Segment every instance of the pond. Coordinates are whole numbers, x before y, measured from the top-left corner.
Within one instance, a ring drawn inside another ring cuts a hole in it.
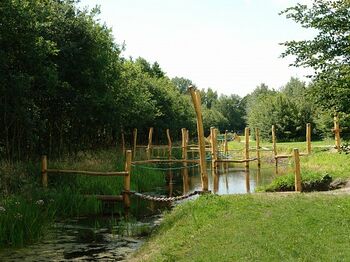
[[[39,243],[22,248],[2,250],[0,254],[0,261],[126,261],[128,256],[138,249],[147,238],[152,229],[158,225],[162,218],[162,211],[170,208],[175,204],[151,202],[139,199],[133,196],[131,200],[132,205],[131,212],[133,212],[131,222],[126,222],[110,215],[102,215],[97,217],[81,218],[57,222],[42,239]],[[257,168],[256,164],[252,164],[248,173],[244,168],[235,166],[231,164],[224,164],[219,166],[215,174],[208,168],[209,184],[209,191],[220,195],[229,194],[241,194],[254,191],[256,187],[270,183],[275,176],[275,168],[271,165],[267,168]],[[164,177],[164,184],[156,188],[151,192],[142,192],[146,194],[165,196],[177,196],[201,189],[201,180],[198,166],[189,168],[175,168],[175,170],[163,171]],[[282,167],[280,171],[284,172]]]

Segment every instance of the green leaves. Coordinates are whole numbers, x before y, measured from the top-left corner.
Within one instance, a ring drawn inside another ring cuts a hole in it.
[[[247,122],[250,127],[259,127],[262,138],[270,140],[271,134],[270,130],[272,125],[276,125],[276,135],[279,140],[286,140],[303,139],[305,136],[305,129],[306,123],[313,123],[313,114],[314,110],[313,105],[307,97],[307,90],[304,83],[293,77],[280,91],[270,90],[263,84],[257,87],[247,98]]]
[[[287,48],[282,54],[282,58],[291,55],[296,56],[295,60],[292,66],[310,67],[314,69],[314,93],[317,103],[325,109],[329,109],[342,112],[350,112],[350,108],[348,105],[350,94],[349,80],[350,76],[349,64],[350,60],[350,2],[346,0],[326,1],[314,0],[312,7],[298,4],[283,11],[281,14],[285,14],[288,19],[291,19],[305,27],[315,30],[315,36],[312,40],[290,41],[281,44]]]

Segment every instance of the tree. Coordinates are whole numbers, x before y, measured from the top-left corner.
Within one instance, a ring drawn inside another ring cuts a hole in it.
[[[201,99],[202,105],[207,106],[205,107],[209,109],[217,102],[218,96],[217,92],[212,90],[211,88],[208,88],[206,92],[205,89],[200,90]]]
[[[206,135],[208,135],[211,127],[215,127],[222,131],[226,130],[226,128],[228,124],[228,120],[224,117],[222,113],[217,110],[213,108],[209,109],[207,108],[203,108],[203,127],[206,133]]]
[[[311,7],[300,4],[282,11],[281,14],[285,14],[288,19],[292,19],[305,28],[311,28],[317,31],[317,35],[312,40],[294,41],[288,41],[281,44],[286,47],[286,51],[281,55],[284,57],[291,55],[297,56],[292,66],[310,67],[314,69],[314,83],[312,89],[312,93],[317,103],[325,109],[331,109],[337,111],[350,112],[350,107],[347,105],[350,98],[350,1],[346,0],[336,0],[332,1],[328,0],[314,0]]]
[[[188,88],[190,85],[194,85],[192,81],[188,79],[181,77],[175,77],[170,80],[173,82],[173,83],[179,90],[182,94],[186,93]]]
[[[237,95],[232,95],[228,96],[224,95],[221,95],[218,99],[213,108],[219,111],[227,120],[227,125],[221,130],[235,130],[233,131],[243,130],[245,126],[245,108],[242,102],[242,99]]]
[[[250,128],[259,128],[262,138],[267,139],[271,138],[271,126],[276,125],[276,135],[279,140],[295,140],[304,139],[305,135],[306,123],[312,123],[314,128],[313,119],[313,107],[311,102],[307,99],[306,95],[307,91],[304,83],[295,78],[291,78],[291,80],[279,91],[268,90],[266,86],[259,86],[247,97],[247,122]]]

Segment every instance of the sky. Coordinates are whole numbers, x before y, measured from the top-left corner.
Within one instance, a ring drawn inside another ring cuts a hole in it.
[[[297,3],[309,4],[312,0],[163,0],[81,0],[79,5],[90,8],[99,5],[101,13],[98,17],[102,23],[106,23],[112,30],[116,43],[125,44],[125,50],[123,56],[136,58],[140,56],[152,63],[157,61],[170,79],[175,76],[189,78],[200,88],[211,88],[221,94],[236,94],[243,96],[253,91],[259,84],[264,83],[270,87],[277,89],[286,84],[291,77],[297,77],[302,80],[307,81],[306,75],[312,73],[309,69],[289,67],[288,65],[293,61],[292,57],[281,59],[280,55],[284,49],[279,43],[289,40],[302,40],[312,38],[314,33],[304,29],[294,22],[277,13]]]

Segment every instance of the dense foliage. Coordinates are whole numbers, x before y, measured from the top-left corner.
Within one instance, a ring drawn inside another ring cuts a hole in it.
[[[325,1],[323,0],[314,0],[312,6],[308,6],[299,4],[294,7],[291,7],[282,12],[286,17],[291,19],[300,24],[302,27],[312,29],[316,34],[314,38],[310,40],[294,41],[288,41],[282,44],[286,47],[286,51],[281,55],[284,57],[290,55],[297,57],[292,65],[314,68],[314,75],[313,96],[316,102],[325,109],[329,109],[341,112],[350,113],[349,101],[350,99],[350,23],[350,1],[346,0]]]
[[[3,127],[0,131],[0,155],[9,159],[22,159],[34,154],[46,153],[58,155],[63,152],[75,152],[82,149],[93,148],[115,144],[123,128],[128,135],[133,127],[138,127],[141,133],[149,127],[169,128],[176,133],[181,127],[194,128],[194,114],[190,107],[190,98],[185,95],[180,95],[180,91],[161,69],[158,63],[151,64],[141,58],[134,61],[125,59],[121,55],[122,48],[115,43],[109,28],[96,22],[97,8],[91,11],[79,10],[73,1],[5,0],[0,2],[0,113],[0,121]]]
[[[271,126],[275,124],[276,130],[276,135],[279,140],[292,140],[305,139],[306,123],[311,123],[315,131],[316,131],[313,119],[313,115],[315,111],[314,107],[307,95],[307,89],[304,83],[295,78],[291,78],[291,80],[283,87],[278,91],[269,89],[266,85],[262,84],[255,89],[252,93],[247,96],[247,121],[249,126],[259,128],[262,138],[268,139],[271,138]]]
[[[196,121],[187,87],[195,84],[189,79],[182,77],[169,78],[157,62],[151,63],[142,58],[127,59],[122,56],[123,47],[114,42],[111,30],[105,25],[97,22],[98,9],[86,10],[78,9],[74,0],[57,1],[53,0],[2,0],[0,4],[0,95],[0,157],[8,160],[27,159],[45,153],[53,156],[114,145],[120,140],[120,132],[125,131],[127,142],[131,141],[132,128],[138,128],[140,140],[147,140],[147,129],[153,125],[158,142],[165,142],[165,129],[169,128],[174,139],[180,137],[180,129],[186,126],[195,135]],[[305,125],[308,121],[313,124],[315,134],[330,134],[334,110],[340,113],[343,127],[349,125],[349,46],[349,2],[344,0],[330,1],[315,0],[311,8],[301,5],[287,9],[283,13],[303,26],[317,29],[319,34],[312,40],[284,42],[287,49],[282,56],[296,55],[295,65],[315,68],[315,76],[310,86],[293,78],[281,90],[272,90],[263,84],[244,98],[234,95],[220,95],[211,88],[201,90],[204,126],[207,133],[211,126],[240,133],[246,125],[260,128],[263,138],[269,138],[272,124],[276,124],[278,139],[293,140],[304,137]]]

